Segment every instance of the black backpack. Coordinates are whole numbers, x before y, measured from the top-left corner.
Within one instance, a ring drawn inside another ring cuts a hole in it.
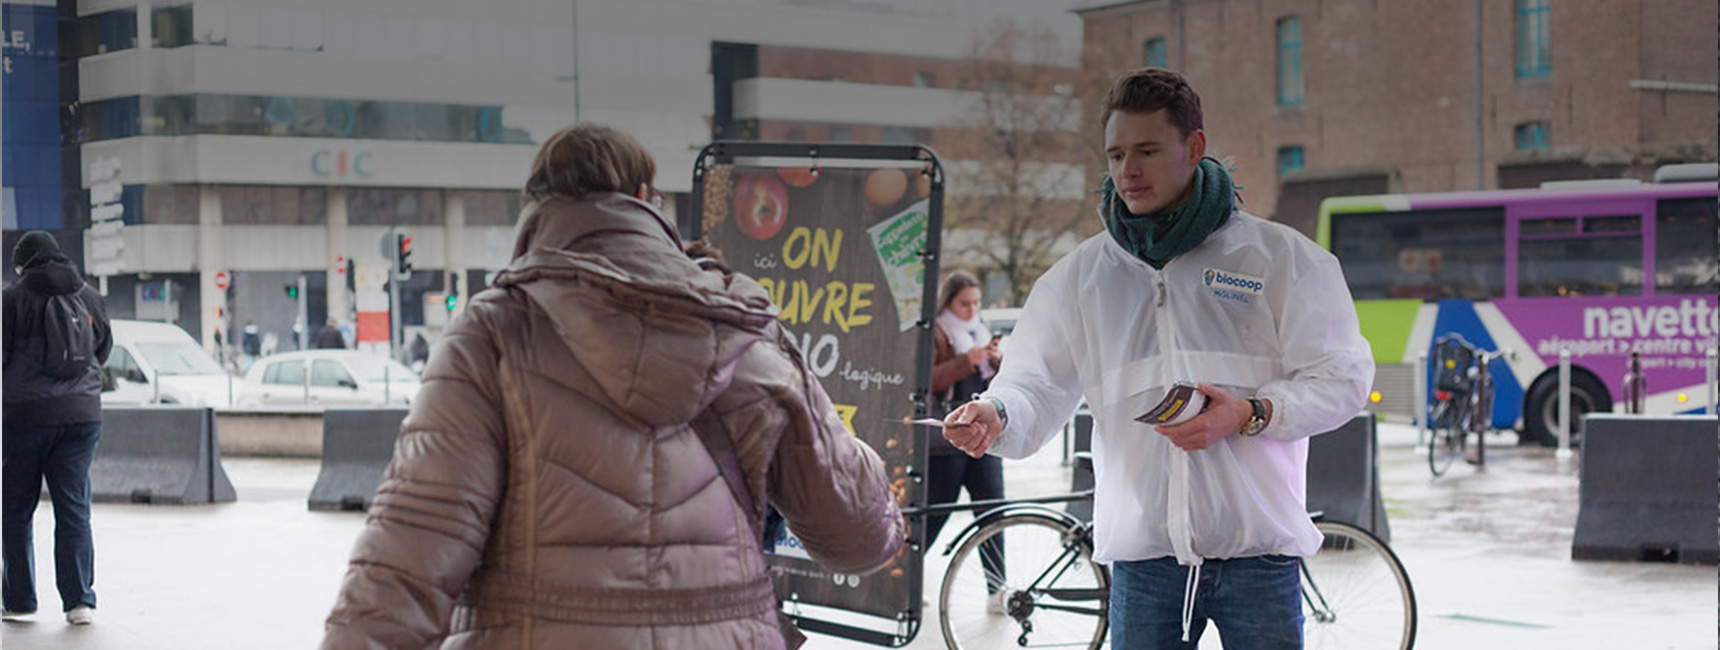
[[[50,295],[46,302],[43,321],[44,333],[44,355],[41,373],[57,379],[72,379],[80,377],[96,364],[96,338],[91,313],[78,293]]]

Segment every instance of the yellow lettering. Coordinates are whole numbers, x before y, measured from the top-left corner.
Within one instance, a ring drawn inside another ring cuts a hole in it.
[[[873,321],[870,314],[859,313],[873,303],[866,295],[873,291],[876,286],[872,283],[855,283],[849,296],[847,314],[845,322],[844,332],[848,331],[846,327],[857,327],[866,325]]]
[[[784,264],[790,269],[799,269],[805,264],[813,249],[811,242],[812,236],[811,230],[806,227],[794,227],[783,245],[782,254]],[[797,241],[799,243],[798,252],[796,250]]]
[[[809,263],[816,267],[822,261],[827,271],[834,271],[838,260],[844,232],[837,230],[832,233],[821,228],[815,230],[804,227],[797,227],[792,229],[782,248],[782,259],[787,268],[798,270]]]
[[[820,257],[820,251],[824,256],[825,265],[827,272],[834,272],[840,250],[843,234],[842,230],[836,230],[833,235],[820,228],[816,233],[813,242],[811,258],[813,264],[816,265]]]
[[[818,313],[818,308],[826,294],[826,290],[823,286],[811,291],[805,280],[796,280],[795,285],[795,293],[800,297],[798,315],[799,322],[810,323]]]
[[[834,322],[843,333],[849,333],[849,324],[843,310],[848,294],[848,288],[844,283],[837,281],[831,281],[826,288],[827,294],[822,319],[827,324]]]

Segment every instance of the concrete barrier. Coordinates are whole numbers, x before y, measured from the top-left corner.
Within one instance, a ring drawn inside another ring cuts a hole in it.
[[[1348,523],[1367,530],[1386,542],[1390,542],[1390,528],[1379,491],[1376,423],[1373,414],[1365,413],[1357,416],[1336,430],[1311,437],[1308,446],[1306,506],[1309,511],[1322,511],[1326,519]]]
[[[98,502],[125,502],[159,504],[186,504],[236,501],[236,492],[222,466],[214,413],[211,409],[162,406],[104,407],[102,434],[90,471],[92,500]]]
[[[276,410],[218,410],[216,414],[221,452],[226,457],[244,456],[304,458],[321,458],[323,408],[286,408]]]
[[[1585,416],[1579,490],[1579,512],[1572,544],[1572,559],[1644,561],[1714,564],[1720,559],[1720,531],[1716,525],[1716,512],[1720,510],[1720,498],[1716,491],[1716,478],[1720,471],[1720,454],[1715,453],[1720,436],[1716,416],[1650,416],[1598,413]]]
[[[323,412],[322,459],[320,472],[308,500],[309,509],[322,511],[339,510],[367,510],[391,460],[394,445],[407,409],[333,409]]]

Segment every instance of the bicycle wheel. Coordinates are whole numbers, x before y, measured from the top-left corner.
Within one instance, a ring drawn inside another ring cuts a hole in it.
[[[1047,516],[1030,514],[1007,516],[985,526],[965,542],[954,555],[943,580],[938,607],[944,639],[951,650],[1023,647],[1099,648],[1105,641],[1108,624],[1109,579],[1104,566],[1092,562],[1089,538],[1084,531]]]
[[[1319,552],[1303,561],[1304,629],[1306,649],[1393,648],[1411,650],[1415,641],[1417,621],[1416,601],[1408,575],[1391,549],[1365,530],[1341,522],[1319,521],[1315,525],[1326,537]]]
[[[1464,439],[1464,422],[1466,415],[1457,401],[1449,400],[1436,403],[1431,419],[1431,436],[1429,441],[1428,456],[1429,467],[1434,477],[1439,477],[1448,469],[1456,457],[1463,453]]]

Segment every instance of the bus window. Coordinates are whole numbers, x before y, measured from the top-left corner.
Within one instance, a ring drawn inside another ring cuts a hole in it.
[[[1577,219],[1540,219],[1524,221],[1518,252],[1518,296],[1523,297],[1558,296],[1602,296],[1641,295],[1643,282],[1641,219],[1636,215],[1592,216]],[[1573,222],[1579,235],[1573,235],[1562,227],[1563,222]],[[1540,226],[1559,221],[1561,228],[1544,228]]]
[[[1417,298],[1427,300],[1447,298],[1485,299],[1504,296],[1504,221],[1501,207],[1444,209],[1385,212],[1334,213],[1330,218],[1330,250],[1340,261],[1354,299]]]
[[[1657,205],[1656,236],[1656,292],[1668,294],[1703,294],[1711,296],[1720,291],[1720,239],[1720,221],[1717,217],[1717,201],[1714,197],[1660,200]]]

